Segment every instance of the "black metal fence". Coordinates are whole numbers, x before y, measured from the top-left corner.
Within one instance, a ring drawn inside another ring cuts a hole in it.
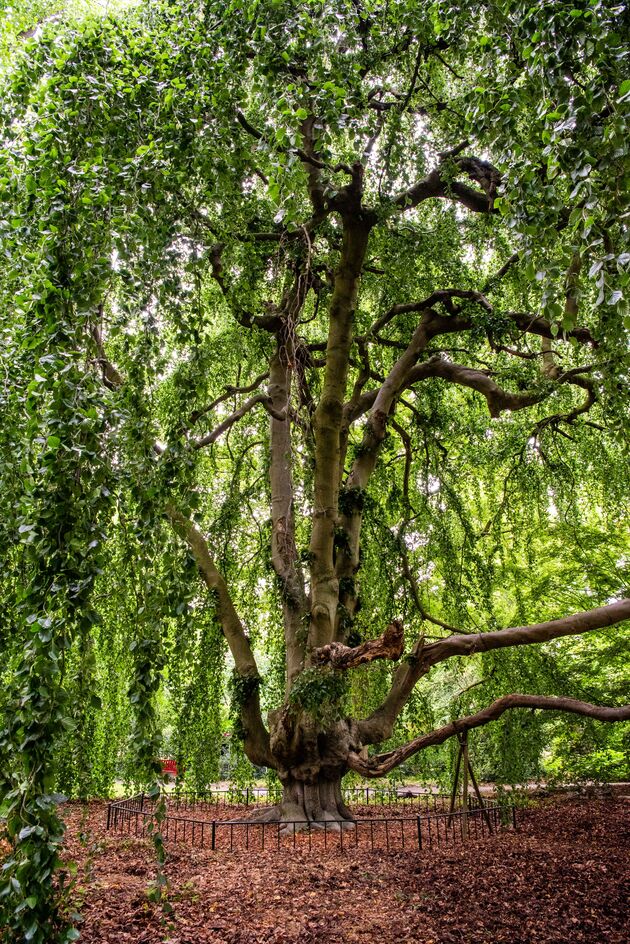
[[[340,824],[329,821],[255,822],[245,818],[226,819],[206,817],[189,804],[205,802],[197,798],[187,797],[189,805],[185,807],[183,797],[169,797],[165,818],[158,826],[165,841],[183,842],[197,848],[221,851],[261,851],[286,848],[305,850],[349,850],[359,848],[384,851],[417,850],[456,845],[487,836],[506,826],[516,827],[515,807],[492,802],[481,806],[476,802],[467,808],[448,809],[449,797],[434,794],[435,802],[446,801],[441,809],[423,809],[410,816],[408,809],[397,810],[397,815],[379,815],[357,816],[353,823]],[[107,812],[107,828],[126,835],[144,837],[157,827],[152,803],[142,795],[110,803]]]
[[[212,789],[200,792],[180,792],[176,790],[165,795],[169,808],[176,811],[187,810],[209,810],[223,807],[268,805],[279,803],[282,798],[282,790],[259,787],[233,788],[224,789]],[[368,806],[416,808],[427,811],[440,811],[449,806],[450,794],[434,793],[417,793],[407,789],[372,787],[351,787],[343,789],[343,798],[346,805],[356,806],[363,805]],[[471,796],[470,802],[477,805],[477,800]]]

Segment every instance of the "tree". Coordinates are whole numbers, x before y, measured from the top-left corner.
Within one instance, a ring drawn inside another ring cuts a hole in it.
[[[274,818],[347,821],[339,784],[347,770],[377,777],[414,753],[517,708],[564,710],[602,720],[629,719],[630,707],[599,707],[575,698],[567,674],[527,695],[499,692],[491,705],[378,755],[368,749],[391,738],[421,679],[437,665],[465,656],[475,664],[500,651],[596,631],[630,619],[623,578],[627,352],[627,143],[624,129],[630,86],[622,77],[624,9],[609,1],[531,6],[505,0],[472,5],[349,2],[215,4],[179,0],[109,18],[49,24],[24,49],[7,75],[3,142],[5,371],[2,491],[9,624],[6,662],[17,681],[4,696],[13,716],[5,735],[15,773],[9,827],[17,851],[7,875],[32,876],[25,864],[50,790],[56,729],[69,718],[76,744],[89,741],[96,660],[129,639],[138,750],[148,768],[157,754],[155,696],[164,666],[173,685],[186,645],[222,658],[220,635],[179,632],[209,607],[234,662],[232,693],[238,730],[250,761],[277,770],[285,796]],[[279,697],[264,719],[256,651],[267,645],[272,663],[265,698]],[[58,828],[50,799],[44,837]],[[620,548],[600,566],[602,543]],[[550,619],[572,601],[577,614]]]

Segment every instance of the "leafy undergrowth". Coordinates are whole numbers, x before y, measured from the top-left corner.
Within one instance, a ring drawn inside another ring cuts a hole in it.
[[[87,944],[111,944],[115,941],[142,944],[302,944],[327,941],[331,944],[414,942],[420,944],[627,944],[627,903],[630,898],[628,851],[630,847],[630,802],[622,799],[549,805],[521,812],[518,833],[508,832],[458,848],[382,853],[359,850],[319,855],[296,852],[218,853],[171,843],[167,865],[173,914],[166,918],[158,906],[147,903],[146,890],[156,871],[148,841],[106,833],[104,804],[91,804],[87,811],[74,803],[67,808],[67,854],[78,862],[83,915],[82,940]]]

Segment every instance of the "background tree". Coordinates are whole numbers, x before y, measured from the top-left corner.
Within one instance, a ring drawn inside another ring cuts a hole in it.
[[[63,933],[50,899],[59,840],[54,778],[81,794],[101,791],[113,779],[124,734],[127,678],[136,719],[127,763],[149,777],[158,751],[157,692],[165,677],[178,747],[198,784],[212,778],[217,759],[186,742],[186,725],[218,735],[225,644],[234,667],[231,689],[235,729],[251,762],[276,770],[285,794],[273,817],[345,823],[340,781],[347,771],[378,777],[424,748],[502,716],[503,738],[521,751],[508,710],[558,709],[599,720],[628,719],[630,708],[590,705],[579,636],[628,620],[625,444],[627,432],[627,142],[624,130],[630,84],[622,75],[624,8],[611,2],[548,5],[348,2],[214,4],[179,0],[107,18],[50,24],[24,45],[5,82],[1,182],[4,206],[2,479],[6,678],[8,831],[15,850],[5,869],[6,901],[22,901],[7,920],[37,942]],[[595,636],[604,659],[627,635]],[[610,686],[613,701],[624,697],[620,678]],[[448,700],[434,699],[430,671]],[[393,738],[383,754],[368,750]]]

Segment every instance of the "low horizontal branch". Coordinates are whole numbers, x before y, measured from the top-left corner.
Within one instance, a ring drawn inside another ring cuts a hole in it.
[[[422,655],[422,663],[425,670],[432,666],[455,656],[467,656],[480,652],[503,648],[542,642],[604,628],[630,619],[630,599],[623,599],[614,603],[558,619],[532,625],[515,627],[471,635],[455,635],[425,646]]]
[[[542,696],[518,694],[511,694],[498,699],[489,706],[472,715],[454,721],[440,728],[421,736],[394,750],[365,759],[358,754],[352,752],[347,759],[348,767],[366,777],[381,777],[415,754],[431,746],[440,744],[452,737],[484,725],[499,718],[505,711],[516,708],[523,708],[562,711],[576,714],[608,722],[630,720],[630,705],[619,707],[598,706],[567,697]]]

